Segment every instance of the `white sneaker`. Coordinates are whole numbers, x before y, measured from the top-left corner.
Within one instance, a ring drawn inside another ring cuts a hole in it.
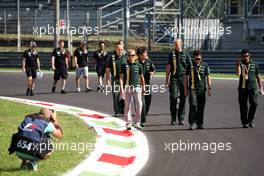
[[[139,130],[143,129],[142,128],[139,122],[135,124],[135,128]]]
[[[131,123],[127,123],[126,126],[127,130],[131,130],[132,126]]]
[[[81,92],[81,89],[79,88],[76,89],[78,90],[76,91]]]
[[[38,163],[35,161],[34,161],[30,162],[30,163],[32,167],[32,170],[36,172],[38,171]]]

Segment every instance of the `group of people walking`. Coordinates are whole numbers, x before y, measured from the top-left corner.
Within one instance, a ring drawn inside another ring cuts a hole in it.
[[[152,97],[151,93],[145,94],[150,91],[151,83],[151,79],[155,73],[155,67],[153,62],[148,56],[147,48],[142,46],[125,51],[123,42],[121,41],[116,44],[114,52],[110,54],[106,51],[104,42],[99,42],[99,48],[93,55],[98,81],[97,91],[104,91],[106,86],[112,86],[113,106],[115,117],[119,117],[124,116],[127,123],[126,127],[129,131],[133,126],[138,129],[142,128],[146,122],[146,117],[149,111]],[[193,51],[192,55],[182,48],[182,40],[178,39],[175,42],[173,51],[169,52],[168,61],[166,67],[166,75],[165,84],[169,89],[169,93],[171,120],[171,125],[176,125],[178,120],[178,125],[184,125],[186,97],[189,96],[189,130],[204,129],[204,112],[206,101],[206,95],[211,96],[212,83],[210,75],[210,68],[203,60],[202,53],[198,50]],[[242,126],[245,128],[254,127],[254,118],[258,102],[258,90],[262,90],[261,79],[258,65],[251,59],[249,50],[243,49],[241,53],[242,60],[238,59],[236,65],[236,72],[239,77],[238,95]],[[59,47],[54,49],[52,53],[51,65],[54,72],[54,80],[51,93],[55,93],[57,81],[62,80],[61,89],[62,94],[66,93],[65,89],[68,72],[70,58],[70,54],[64,47],[64,40],[58,42]],[[40,71],[40,58],[36,48],[36,44],[33,40],[30,44],[30,49],[26,50],[23,55],[23,62],[22,67],[27,76],[27,90],[26,94],[33,97],[36,76],[38,71]],[[76,83],[77,91],[81,93],[80,84],[80,77],[83,75],[87,92],[93,90],[89,87],[88,66],[88,56],[87,43],[83,40],[74,53],[74,66],[76,70]],[[131,114],[132,104],[134,104],[135,112],[135,117],[133,120]],[[248,109],[248,100],[251,106]]]

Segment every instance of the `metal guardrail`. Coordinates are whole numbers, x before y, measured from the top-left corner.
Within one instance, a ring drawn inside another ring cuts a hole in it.
[[[230,52],[224,51],[226,52],[203,52],[204,61],[208,64],[210,68],[212,73],[235,73],[235,68],[236,58],[240,56],[240,52]],[[0,67],[4,68],[8,67],[13,68],[21,67],[22,59],[22,53],[14,52],[0,52]],[[168,52],[149,52],[149,56],[153,61],[156,67],[157,71],[165,71],[165,69],[168,57]],[[258,63],[260,70],[261,73],[264,73],[264,52],[257,51],[259,52],[252,52],[252,58]],[[49,68],[51,63],[51,52],[40,52],[41,66],[47,68]],[[92,51],[90,52],[89,53],[89,64],[90,70],[94,70],[92,55],[93,57],[93,51]]]

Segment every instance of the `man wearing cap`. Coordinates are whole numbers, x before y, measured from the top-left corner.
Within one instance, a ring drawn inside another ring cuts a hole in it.
[[[195,50],[193,53],[194,60],[191,65],[189,65],[187,69],[184,84],[185,82],[185,87],[184,92],[186,97],[187,96],[189,90],[189,118],[190,130],[194,130],[197,125],[197,129],[204,129],[203,122],[204,124],[204,112],[206,101],[206,89],[208,93],[208,96],[211,96],[211,82],[209,66],[204,62],[203,63],[201,53],[199,50]],[[206,85],[207,82],[207,87]]]
[[[37,74],[37,70],[39,73],[40,69],[40,64],[39,55],[37,51],[35,50],[36,46],[36,42],[35,41],[31,41],[30,44],[30,48],[24,51],[23,55],[22,68],[23,72],[25,72],[27,76],[27,88],[26,95],[29,96],[34,96],[34,93],[35,81]]]
[[[62,94],[66,94],[65,88],[66,84],[66,80],[68,76],[68,71],[67,73],[68,68],[68,64],[70,56],[69,52],[65,49],[64,48],[64,42],[65,41],[61,40],[58,43],[59,47],[54,49],[52,53],[52,57],[51,61],[52,69],[54,72],[54,80],[52,89],[52,93],[54,93],[56,89],[56,85],[59,80],[62,79],[61,86],[61,92]]]
[[[95,65],[96,65],[96,70],[98,78],[98,84],[97,91],[101,90],[102,88],[103,90],[103,79],[105,75],[106,63],[108,56],[108,54],[106,50],[105,49],[105,44],[102,40],[100,43],[99,41],[99,49],[96,51],[95,51],[93,56]]]
[[[178,112],[178,120],[179,125],[184,125],[185,107],[185,103],[186,97],[184,94],[184,76],[186,72],[187,66],[191,65],[191,58],[188,52],[182,49],[182,40],[178,38],[175,42],[175,48],[169,55],[168,62],[166,68],[166,78],[165,85],[169,87],[170,99],[171,124],[171,125],[175,125],[176,124],[176,120],[177,110]],[[179,107],[178,104],[178,93],[179,95],[179,100],[180,98]]]
[[[86,92],[88,92],[92,90],[89,86],[88,69],[88,56],[87,43],[84,41],[83,40],[80,44],[80,47],[77,48],[74,53],[74,60],[76,71],[76,79],[77,91],[80,92],[81,92],[80,83],[80,78],[83,74],[84,81],[85,79]]]
[[[126,58],[123,52],[124,49],[122,44],[117,44],[115,50],[111,56],[109,56],[106,66],[106,79],[107,85],[111,85],[112,86],[113,102],[115,117],[120,117],[123,113],[124,115],[124,101],[120,96],[120,83],[119,76],[121,65],[124,63],[126,63]],[[110,79],[110,73],[111,75],[111,82]]]
[[[143,71],[144,78],[145,82],[145,89],[146,93],[142,97],[143,107],[142,105],[141,122],[141,126],[144,127],[144,123],[146,122],[146,117],[149,111],[150,106],[151,102],[151,95],[150,80],[153,76],[155,72],[155,67],[151,59],[149,58],[148,57],[147,48],[142,46],[137,49],[137,53],[139,60],[139,64],[141,64]]]
[[[238,99],[240,108],[240,117],[243,128],[246,128],[251,127],[251,128],[255,127],[254,120],[254,118],[258,103],[258,90],[263,93],[263,88],[261,82],[261,78],[259,70],[258,64],[256,63],[251,59],[250,52],[248,49],[243,49],[241,52],[242,62],[239,57],[237,60],[236,67],[236,73],[239,77],[238,95]],[[248,100],[250,105],[248,110]]]

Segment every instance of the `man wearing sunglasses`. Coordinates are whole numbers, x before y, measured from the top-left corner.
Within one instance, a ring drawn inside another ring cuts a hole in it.
[[[165,84],[168,88],[169,86],[170,98],[170,103],[171,121],[171,125],[175,125],[176,124],[176,120],[177,110],[178,112],[178,117],[179,125],[184,125],[185,107],[185,102],[186,98],[184,94],[184,74],[185,76],[187,66],[191,64],[191,58],[188,52],[182,49],[182,40],[178,38],[175,42],[175,48],[169,55],[168,62],[166,68],[166,79]],[[180,98],[179,107],[178,104],[178,93]]]
[[[136,54],[135,50],[128,50],[128,58],[126,63],[122,65],[120,72],[120,76],[121,94],[125,94],[125,111],[124,115],[125,117],[127,130],[131,130],[132,121],[131,110],[132,102],[134,102],[135,112],[134,127],[140,130],[142,128],[141,125],[142,100],[142,94],[144,94],[145,90],[145,85],[143,71],[142,65],[138,62],[136,62]]]
[[[188,66],[186,73],[184,84],[185,84],[185,96],[187,96],[189,90],[189,118],[190,130],[194,130],[197,124],[197,129],[204,129],[203,125],[204,119],[204,112],[206,101],[206,89],[208,93],[208,96],[211,96],[211,84],[210,71],[208,66],[204,61],[203,63],[201,53],[199,50],[195,50],[193,54],[194,60],[192,64],[193,65]],[[207,82],[207,87],[206,85]]]
[[[248,49],[243,49],[241,52],[242,60],[241,62],[239,57],[237,60],[236,67],[236,73],[239,77],[238,96],[239,103],[240,109],[240,115],[241,121],[243,128],[254,127],[255,127],[255,124],[253,123],[256,110],[258,103],[258,87],[260,92],[264,92],[263,91],[261,83],[261,76],[260,76],[258,64],[253,61],[250,57],[250,53]],[[248,99],[250,105],[248,110]]]
[[[143,69],[143,73],[145,81],[146,92],[142,98],[143,102],[142,108],[141,119],[141,126],[144,127],[144,123],[146,123],[146,117],[148,114],[151,103],[152,96],[151,94],[150,85],[151,79],[155,73],[155,67],[153,62],[148,56],[147,48],[143,46],[142,46],[137,49],[138,60],[139,58],[139,64],[141,64]]]

